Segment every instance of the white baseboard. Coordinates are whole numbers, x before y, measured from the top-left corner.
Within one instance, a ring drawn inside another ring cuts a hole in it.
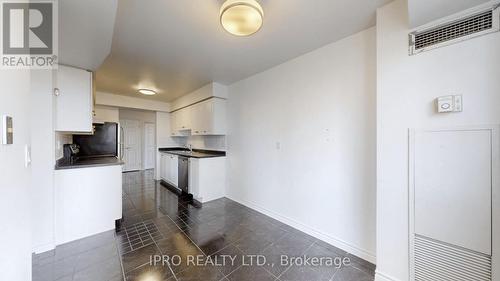
[[[35,246],[32,251],[33,253],[38,254],[42,253],[55,249],[55,244],[53,243],[48,243],[43,245]]]
[[[376,262],[376,258],[375,254],[360,248],[345,241],[336,237],[330,235],[322,232],[312,227],[272,211],[266,209],[252,202],[245,201],[230,197],[226,195],[226,197],[232,200],[241,204],[275,219],[290,226],[308,234],[314,237],[334,246],[358,257],[375,264]]]
[[[403,281],[398,279],[397,279],[386,274],[380,272],[376,270],[375,275],[375,281]]]

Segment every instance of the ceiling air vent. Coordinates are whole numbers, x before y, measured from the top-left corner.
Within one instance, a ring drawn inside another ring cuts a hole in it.
[[[481,12],[467,15],[466,16],[431,27],[415,31],[409,34],[409,52],[411,56],[422,52],[452,44],[490,33],[500,31],[500,16],[498,6]]]

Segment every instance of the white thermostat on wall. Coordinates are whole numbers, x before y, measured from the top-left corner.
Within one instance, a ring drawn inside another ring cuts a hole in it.
[[[439,97],[436,99],[437,111],[440,113],[457,112],[461,112],[463,107],[462,104],[462,96],[460,95],[448,95],[450,96],[445,96]]]
[[[3,116],[2,117],[2,144],[13,144],[13,124],[12,117],[5,115]]]

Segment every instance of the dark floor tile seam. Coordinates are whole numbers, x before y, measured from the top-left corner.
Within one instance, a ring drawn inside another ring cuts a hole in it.
[[[167,216],[188,239],[198,248],[205,257],[209,257],[208,256],[198,245],[198,244],[193,241],[185,232],[185,231],[180,228],[175,221],[173,221],[171,217],[167,215]],[[218,272],[224,277],[222,278],[221,279],[221,280],[225,279],[225,276],[223,272],[217,267]],[[177,279],[174,273],[174,277],[177,281]]]
[[[365,267],[365,269],[359,267],[364,267],[361,265],[357,266],[355,266],[359,264],[357,263],[355,262],[351,262],[349,266],[355,268],[355,269],[367,274],[368,274],[367,270],[370,271],[372,270]]]
[[[168,266],[168,267],[174,278],[174,280],[178,281],[177,277],[175,273],[171,267],[169,263]],[[154,239],[153,238],[153,242],[158,250],[159,250],[160,254],[164,255],[163,254],[163,253],[161,249],[157,244],[156,240]],[[126,281],[125,279],[124,281]]]
[[[55,263],[73,256],[76,257],[80,255],[105,246],[109,244],[108,243],[96,246],[91,247],[87,249],[80,251],[78,251],[75,253],[70,254],[61,256],[57,258],[56,259],[57,255],[56,251],[57,247],[63,246],[70,243],[74,243],[87,238],[87,237],[80,239],[63,244],[57,246],[52,250],[50,251],[54,251],[53,256],[54,258],[52,262],[50,263]],[[115,240],[115,236],[113,233],[113,241]],[[104,232],[96,234],[96,235],[103,234]]]
[[[236,248],[242,252],[244,254],[246,254],[234,245],[231,243],[229,243],[229,244],[213,254],[212,255],[212,256],[215,255],[220,252],[227,248],[230,248],[228,247],[232,246]],[[235,269],[230,272],[231,273],[225,274],[220,270],[218,271],[225,277],[221,279],[227,278],[230,274],[232,274],[233,273],[241,267],[244,265],[240,265]]]
[[[187,234],[182,228],[180,228],[178,224],[173,220],[172,219],[170,216],[167,215],[167,217],[169,217],[169,218],[176,226],[190,241],[202,252],[204,256],[208,256],[207,255]]]
[[[201,252],[205,257],[209,257],[208,256],[198,245],[198,244],[193,241],[183,230],[179,228],[184,234]],[[221,278],[222,281],[225,277],[222,271],[217,267],[216,268],[223,277],[224,278]]]
[[[133,247],[132,246],[131,240],[128,234],[128,230],[127,232],[126,228],[124,228],[126,238],[132,252]]]
[[[82,268],[77,271],[76,268],[76,263],[71,274],[66,275],[61,277],[56,280],[61,280],[71,275],[71,280],[73,280],[76,274],[85,270],[91,267],[103,262],[104,261],[99,261],[90,264],[85,267]],[[112,242],[118,256],[119,258],[120,256],[120,264],[121,262],[121,258],[116,245],[116,235],[117,234],[113,233],[113,240]],[[75,254],[75,257],[77,257],[82,254],[98,248],[101,247],[108,245],[108,244],[97,247],[94,247],[86,251],[81,252],[77,254]],[[123,273],[123,266],[122,268],[122,275]]]
[[[115,242],[114,240],[115,249],[118,255],[120,263],[120,265],[122,273],[123,280],[126,281],[125,271],[124,268],[123,264],[122,257],[121,253],[119,251],[118,246],[116,242],[116,232],[115,235]]]
[[[335,277],[341,269],[340,268],[336,270],[333,275],[328,281],[332,281],[336,278]]]
[[[265,270],[273,276],[278,280],[280,280],[280,277],[288,271],[292,266],[292,264],[291,264],[277,276],[272,273],[269,271],[264,267],[264,271]],[[302,255],[308,251],[314,244],[314,242],[313,241],[304,251],[303,250],[299,256]],[[286,234],[279,239],[275,241],[277,242],[285,236]],[[267,248],[275,243],[271,243]],[[265,249],[261,251],[262,253]]]
[[[275,278],[275,280],[278,280],[278,277],[274,274],[272,273],[264,267],[262,267],[267,273],[271,275],[271,277]],[[246,253],[236,245],[232,245],[239,250],[245,255],[246,255]],[[274,243],[271,243],[271,244],[267,246],[262,250],[259,252],[261,253],[271,245]],[[286,269],[286,270],[281,273],[284,273],[287,269],[288,271],[288,269],[291,265]],[[232,273],[237,270],[235,270],[230,273]],[[278,275],[280,276],[283,274]],[[227,274],[226,278],[228,276]],[[238,267],[239,268],[242,266]]]
[[[122,270],[124,274],[125,277],[126,275],[126,274],[131,272],[142,267],[146,265],[149,265],[150,263],[151,262],[146,262],[144,263],[139,265],[125,272],[124,267],[122,267]],[[161,254],[161,250],[160,252],[159,249],[157,245],[155,244],[156,247]],[[120,259],[121,261],[121,256]]]
[[[228,276],[230,275],[242,267],[243,267],[243,265],[239,265],[236,269],[233,270],[229,273],[225,275],[223,273],[225,279],[226,278],[229,280]]]

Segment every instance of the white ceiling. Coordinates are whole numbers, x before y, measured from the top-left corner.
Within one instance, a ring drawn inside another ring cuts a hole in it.
[[[410,27],[413,28],[426,24],[438,19],[448,16],[484,3],[488,2],[490,0],[408,0],[408,7],[409,15]]]
[[[244,38],[232,36],[223,30],[219,23],[219,9],[223,0],[119,0],[111,53],[97,72],[97,90],[125,95],[137,96],[136,90],[143,87],[157,89],[159,94],[148,98],[169,101],[192,91],[212,81],[230,84],[322,46],[358,32],[374,25],[376,9],[391,0],[260,0],[265,14],[263,29],[252,36]]]
[[[59,63],[95,71],[109,54],[111,50],[112,39],[118,0],[64,0],[58,2],[59,55]]]

